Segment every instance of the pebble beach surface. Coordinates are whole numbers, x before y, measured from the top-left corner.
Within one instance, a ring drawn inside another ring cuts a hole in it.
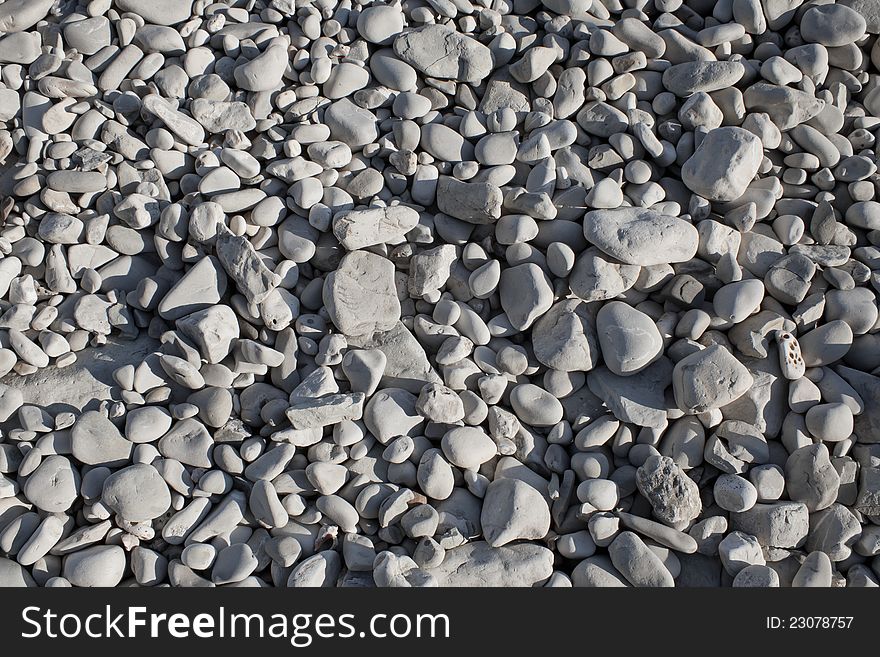
[[[365,0],[5,0],[0,12],[0,586],[226,586],[327,587],[550,586],[877,587],[880,583],[880,184],[875,141],[880,124],[880,0],[405,0],[388,4]]]

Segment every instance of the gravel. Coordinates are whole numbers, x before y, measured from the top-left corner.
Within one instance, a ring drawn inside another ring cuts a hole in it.
[[[618,3],[613,1],[292,3],[288,0],[6,0],[0,11],[0,586],[49,586],[880,586],[880,250],[876,132],[880,125],[877,2]]]

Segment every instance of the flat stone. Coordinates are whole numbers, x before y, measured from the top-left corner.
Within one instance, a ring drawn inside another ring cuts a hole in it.
[[[688,96],[697,92],[704,92],[708,93],[732,87],[745,75],[745,67],[739,61],[693,61],[672,65],[663,72],[663,85],[670,91],[679,96]]]
[[[293,428],[298,430],[322,427],[338,423],[344,420],[360,420],[363,414],[364,393],[350,393],[326,395],[317,398],[298,401],[289,407],[285,413]]]
[[[394,42],[394,52],[404,61],[426,76],[443,79],[449,79],[470,83],[479,83],[491,73],[493,66],[493,57],[491,51],[483,44],[444,25],[432,24],[405,33],[397,37]]]
[[[808,510],[805,504],[798,502],[779,502],[770,504],[758,503],[748,511],[731,514],[731,525],[734,530],[741,531],[756,537],[759,543],[765,547],[792,548],[799,547],[806,539],[810,524]]]
[[[337,214],[333,220],[333,233],[347,250],[352,251],[379,244],[390,243],[395,244],[400,242],[408,232],[419,224],[419,212],[406,206],[395,206],[371,208],[363,210],[353,210]]]
[[[79,496],[80,490],[80,474],[66,457],[58,455],[50,455],[44,459],[30,475],[25,482],[22,491],[28,500],[37,508],[48,513],[58,513],[67,511]]]
[[[665,391],[672,379],[673,366],[669,359],[663,357],[640,372],[639,376],[631,377],[617,376],[604,367],[597,368],[588,373],[587,380],[590,391],[604,401],[608,408],[619,420],[647,427],[665,427],[667,420],[667,404]]]
[[[698,232],[694,226],[683,220],[645,208],[620,208],[612,210],[594,210],[584,215],[584,234],[588,241],[610,256],[626,264],[645,266],[689,261],[695,256],[699,240]]]
[[[424,349],[405,325],[398,320],[391,329],[357,336],[348,336],[349,347],[378,350],[386,356],[386,362],[381,377],[380,386],[402,388],[412,393],[418,393],[426,383],[442,383],[441,379],[429,361]]]
[[[553,571],[553,553],[545,547],[530,543],[521,543],[494,548],[484,541],[473,541],[446,551],[444,560],[437,566],[427,570],[435,577],[439,586],[452,587],[533,587],[543,585],[549,578]]]
[[[437,205],[439,210],[451,216],[466,222],[476,224],[484,224],[493,223],[500,218],[503,198],[501,190],[493,183],[463,182],[448,176],[441,176],[437,186]]]
[[[486,541],[491,547],[497,548],[516,540],[527,539],[539,539],[545,537],[550,525],[550,512],[546,502],[541,494],[531,486],[521,480],[504,478],[495,480],[489,484],[483,504],[481,523]]]
[[[114,424],[104,415],[96,411],[87,411],[80,416],[71,430],[71,448],[73,456],[79,461],[87,465],[96,466],[119,467],[126,464],[131,457],[134,445],[123,437]]]
[[[339,264],[338,268],[326,277],[323,289],[323,300],[332,321],[343,334],[350,335],[362,335],[392,329],[400,318],[401,309],[394,281],[394,265],[384,257],[363,251],[356,251],[346,255]]]
[[[247,132],[255,128],[256,122],[249,107],[242,101],[226,101],[197,98],[192,101],[190,108],[193,118],[197,121],[210,133],[221,134],[228,130],[239,130],[243,132]]]
[[[584,301],[599,301],[613,298],[632,288],[639,276],[641,269],[639,265],[626,264],[606,255],[595,247],[591,247],[579,255],[569,277],[569,285],[571,292]]]

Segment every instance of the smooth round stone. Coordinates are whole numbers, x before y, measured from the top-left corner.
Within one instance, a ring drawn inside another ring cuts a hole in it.
[[[219,551],[213,567],[211,577],[213,582],[219,585],[240,582],[246,578],[255,571],[259,563],[250,545],[246,543],[236,543]]]
[[[0,422],[4,422],[12,416],[23,405],[24,400],[22,391],[15,387],[8,386],[4,384],[0,384]],[[15,354],[7,349],[6,351],[12,354],[12,363],[10,367],[15,364]]]
[[[379,45],[389,45],[393,43],[395,37],[403,31],[404,23],[404,17],[399,7],[389,6],[372,6],[361,9],[356,25],[358,33],[368,42]]]
[[[585,238],[606,254],[626,264],[646,266],[690,261],[696,254],[699,241],[698,231],[693,225],[679,218],[662,214],[654,210],[642,208],[620,208],[589,211],[584,216],[583,224]]]
[[[63,29],[65,47],[74,48],[83,55],[89,56],[93,55],[106,46],[110,46],[111,38],[111,29],[110,22],[106,16],[98,16],[78,21],[66,23]]]
[[[424,453],[419,461],[417,472],[417,481],[420,488],[428,497],[439,500],[448,498],[454,490],[455,480],[451,466],[443,457],[443,453],[436,449],[428,449]]]
[[[126,559],[125,552],[122,547],[115,545],[99,545],[85,548],[65,556],[62,574],[74,587],[114,587],[122,580],[126,565]]]
[[[218,428],[222,426],[232,417],[233,409],[233,400],[231,394],[228,389],[209,386],[191,394],[188,398],[188,402],[196,405],[199,410],[199,417],[207,426]]]
[[[257,177],[260,172],[260,164],[258,160],[245,151],[240,151],[229,149],[222,149],[220,159],[226,164],[241,178],[246,180]],[[252,219],[256,208],[251,211]]]
[[[333,67],[329,77],[323,86],[325,96],[332,100],[346,97],[367,86],[370,78],[369,70],[364,67],[347,62],[342,62]]]
[[[444,454],[451,464],[464,469],[475,470],[481,465],[491,460],[497,453],[496,443],[481,429],[473,427],[459,427],[450,430],[442,437],[441,446]]]
[[[765,291],[763,283],[757,279],[749,279],[727,284],[717,291],[713,299],[713,307],[716,315],[725,320],[735,323],[741,322],[758,310],[764,297]]]
[[[619,500],[619,490],[617,485],[612,481],[604,479],[589,479],[579,484],[576,492],[578,499],[582,502],[589,504],[599,511],[611,511],[616,507]]]
[[[338,491],[346,481],[348,474],[346,468],[337,464],[320,462],[316,462],[308,465],[305,470],[306,475],[308,479],[319,492],[324,495],[331,495]]]
[[[855,335],[861,335],[866,333],[874,327],[878,318],[878,311],[875,296],[871,289],[864,287],[856,287],[849,290],[832,289],[827,291],[825,295],[825,317],[826,321],[840,320],[846,323]]]
[[[807,368],[833,364],[843,358],[849,351],[852,346],[853,338],[853,332],[851,328],[846,322],[839,320],[834,320],[818,327],[799,337],[802,356]]]
[[[269,196],[257,204],[251,211],[251,222],[258,226],[274,226],[282,222],[287,215],[288,211],[282,198]]]
[[[430,537],[435,534],[439,523],[439,515],[435,508],[427,504],[422,504],[412,508],[404,514],[400,521],[401,526],[409,537],[413,538]]]
[[[30,573],[18,563],[10,559],[4,557],[0,557],[0,587],[5,588],[12,588],[35,587],[36,583]]]
[[[328,106],[324,114],[324,122],[330,129],[332,138],[344,143],[354,150],[358,150],[375,140],[378,136],[376,116],[370,111],[357,106],[347,98],[341,98]]]
[[[196,570],[205,570],[211,567],[216,558],[217,552],[216,548],[210,544],[201,544],[195,543],[185,547],[180,557],[182,562],[191,569]]]
[[[80,475],[67,458],[60,455],[52,455],[45,458],[28,477],[23,486],[22,493],[37,508],[48,513],[54,513],[67,511],[78,497],[80,485]]]
[[[849,226],[871,230],[876,230],[880,229],[880,204],[876,201],[863,201],[854,203],[847,208],[845,215],[845,221]]]
[[[135,43],[146,53],[162,53],[172,56],[182,54],[186,52],[186,47],[183,40],[178,31],[171,27],[151,25],[145,25],[138,30],[135,35]]]
[[[780,585],[779,576],[777,572],[766,565],[754,564],[745,567],[735,575],[732,585],[735,588],[778,588]]]
[[[416,427],[420,426],[424,420],[418,413],[416,409],[417,397],[405,390],[397,388],[384,388],[373,395],[364,408],[363,421],[367,428],[382,444],[386,444],[395,437],[408,434]]]
[[[754,506],[758,499],[758,492],[755,486],[748,480],[733,474],[721,474],[716,480],[713,490],[715,501],[721,508],[731,512],[741,512],[746,511]]]
[[[474,160],[474,146],[456,131],[441,123],[433,123],[422,126],[420,142],[421,147],[437,159],[453,163]]]
[[[513,132],[506,132],[502,133],[494,133],[487,135],[480,139],[475,148],[475,156],[478,162],[486,166],[495,166],[511,164],[515,161],[519,146],[517,134]]]
[[[865,35],[867,25],[864,17],[856,11],[841,4],[831,4],[811,7],[803,14],[800,24],[800,33],[805,42],[818,43],[827,47],[839,47],[848,45],[858,40]]]
[[[572,581],[576,587],[604,588],[609,587],[625,587],[630,586],[606,555],[598,555],[584,559],[572,571]]]
[[[126,416],[125,437],[133,443],[147,443],[156,441],[171,428],[172,418],[166,410],[157,406],[147,406],[131,410]]]
[[[581,530],[570,534],[561,535],[557,541],[556,548],[563,557],[570,559],[577,559],[587,557],[593,555],[597,549],[594,541],[589,532],[585,530]]]
[[[589,207],[600,209],[612,209],[620,207],[623,201],[623,193],[619,184],[610,178],[604,178],[597,183],[590,191],[587,197],[586,202]]]
[[[851,409],[844,403],[815,404],[806,413],[805,420],[807,428],[814,437],[829,442],[837,442],[848,439],[854,430],[854,419]]]
[[[334,587],[342,567],[342,559],[338,551],[331,550],[325,550],[298,563],[288,578],[288,587],[296,588]]]
[[[302,547],[295,537],[291,536],[281,536],[266,541],[265,546],[266,553],[276,562],[280,564],[284,567],[289,567],[293,565],[300,556],[302,552]]]
[[[604,361],[609,370],[620,376],[629,376],[637,373],[659,358],[663,352],[663,339],[655,323],[647,315],[623,302],[612,301],[605,304],[600,310],[596,318],[596,330]]]
[[[167,511],[171,504],[171,496],[167,484],[157,470],[151,465],[138,463],[122,469],[109,476],[104,483],[101,501],[128,522],[143,522],[159,517]]]
[[[316,504],[317,509],[331,522],[339,527],[341,531],[351,534],[358,531],[358,523],[360,519],[357,511],[354,506],[343,498],[337,495],[327,495],[319,498]]]
[[[412,92],[403,92],[396,95],[392,106],[392,110],[396,116],[405,119],[415,119],[426,115],[431,109],[431,103],[430,99],[422,95]]]
[[[559,400],[543,389],[533,384],[520,384],[513,388],[510,394],[510,403],[517,417],[526,424],[538,427],[547,427],[556,425],[563,417],[563,407]]]
[[[402,91],[416,91],[418,77],[416,70],[409,64],[400,60],[391,48],[385,48],[375,52],[370,59],[370,69],[372,74],[378,82],[392,89]]]
[[[780,499],[785,489],[785,477],[782,468],[775,464],[763,464],[751,468],[748,473],[749,479],[755,487],[758,495],[758,501],[763,502],[771,502]]]
[[[517,375],[523,374],[528,368],[528,353],[521,347],[505,347],[498,352],[496,356],[496,362],[499,368],[510,374]]]

